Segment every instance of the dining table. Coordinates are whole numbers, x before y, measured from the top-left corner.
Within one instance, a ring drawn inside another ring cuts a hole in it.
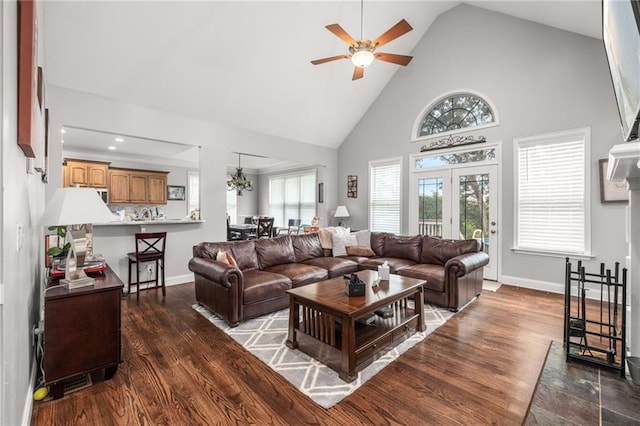
[[[232,233],[234,232],[239,234],[241,240],[246,240],[250,234],[255,234],[257,231],[257,225],[253,223],[246,224],[230,224],[229,229]]]

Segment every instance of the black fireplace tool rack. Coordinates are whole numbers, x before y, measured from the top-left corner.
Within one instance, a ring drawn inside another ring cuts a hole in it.
[[[577,268],[573,271],[570,259],[566,257],[565,278],[564,344],[566,353],[566,362],[577,360],[620,371],[620,376],[625,377],[625,359],[626,345],[625,338],[627,283],[627,269],[623,268],[620,275],[619,261],[615,263],[614,270],[606,269],[604,263],[600,263],[600,273],[587,273],[581,261],[577,261]],[[591,299],[587,302],[587,294],[589,290],[597,291],[599,285],[600,292],[599,299],[599,309],[592,306],[598,303],[598,299]],[[592,307],[587,309],[588,304]]]

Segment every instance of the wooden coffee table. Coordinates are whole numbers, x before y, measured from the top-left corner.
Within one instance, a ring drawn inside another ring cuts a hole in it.
[[[425,329],[424,321],[423,280],[391,275],[389,280],[381,280],[376,288],[371,286],[378,276],[377,272],[367,270],[356,273],[367,285],[365,296],[350,297],[345,294],[346,280],[342,277],[335,278],[289,290],[290,304],[289,330],[286,344],[289,348],[301,350],[338,372],[341,379],[347,382],[355,380],[358,370],[372,362],[384,350],[404,340],[416,331],[421,331]],[[377,310],[390,305],[394,316],[384,319],[376,315],[374,323],[367,325],[362,321]],[[409,308],[408,299],[411,295],[414,300],[414,308]]]

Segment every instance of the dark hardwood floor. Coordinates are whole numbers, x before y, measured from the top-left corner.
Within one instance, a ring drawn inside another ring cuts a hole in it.
[[[503,285],[497,293],[484,291],[481,297],[337,405],[327,410],[318,406],[191,308],[195,300],[193,284],[168,287],[165,301],[155,290],[142,293],[138,305],[134,296],[123,300],[122,332],[124,361],[111,381],[103,381],[98,377],[92,386],[56,400],[34,403],[32,425],[189,424],[433,424],[522,424],[551,340],[562,340],[563,296]]]

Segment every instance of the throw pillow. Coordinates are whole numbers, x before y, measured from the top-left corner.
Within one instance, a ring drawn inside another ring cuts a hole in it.
[[[232,256],[232,255],[225,251],[220,250],[222,251],[219,251],[216,257],[216,261],[227,264],[234,267],[237,267],[237,264],[235,260]]]
[[[346,246],[345,248],[348,256],[371,257],[375,256],[375,254],[371,248],[369,247],[363,246],[357,245],[359,246]]]
[[[324,249],[332,249],[333,245],[332,240],[334,234],[341,235],[349,235],[350,231],[350,228],[336,227],[328,227],[324,228],[321,228],[318,230],[321,246]]]
[[[333,256],[347,256],[346,246],[357,246],[357,240],[355,235],[346,234],[348,235],[333,234],[332,239],[332,246],[333,244],[332,252]]]
[[[371,248],[371,231],[369,230],[361,230],[354,233],[353,233],[356,237],[358,244],[358,246],[362,246],[366,247]]]

